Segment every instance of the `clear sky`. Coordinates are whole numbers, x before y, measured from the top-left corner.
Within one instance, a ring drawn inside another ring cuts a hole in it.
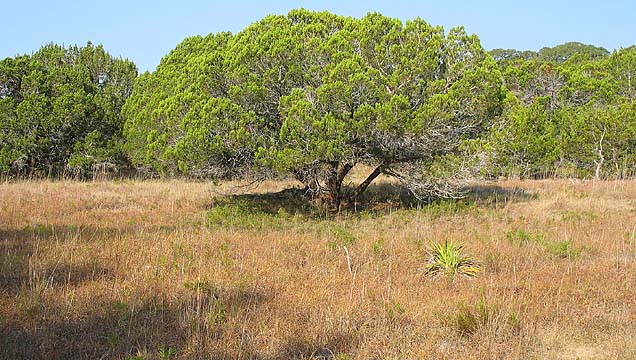
[[[514,48],[522,50],[534,50],[570,41],[577,41],[604,47],[611,50],[636,44],[636,0],[527,0],[523,1],[505,0],[446,0],[338,1],[252,1],[230,0],[221,1],[185,0],[178,1],[148,0],[26,0],[5,2],[2,7],[3,34],[0,38],[0,58],[37,51],[41,45],[51,42],[67,45],[75,44],[83,45],[89,40],[96,44],[102,44],[112,55],[125,57],[134,61],[141,71],[154,70],[160,59],[187,36],[225,31],[237,32],[268,14],[283,14],[294,8],[302,7],[314,10],[327,10],[336,14],[360,17],[372,10],[404,21],[419,17],[434,25],[443,25],[447,30],[454,26],[464,25],[469,33],[477,33],[486,49],[501,48]]]

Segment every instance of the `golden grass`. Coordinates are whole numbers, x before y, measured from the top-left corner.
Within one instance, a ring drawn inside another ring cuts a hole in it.
[[[235,210],[230,201],[225,213],[212,206],[220,194],[238,190],[231,184],[216,185],[183,181],[57,182],[43,181],[0,184],[0,359],[66,358],[113,359],[139,358],[274,359],[302,358],[345,359],[488,358],[636,358],[636,181],[590,182],[564,181],[508,181],[478,186],[468,201],[411,209],[400,206],[400,197],[388,184],[372,188],[370,198],[381,199],[365,211],[326,219],[302,210],[294,215],[294,204],[275,203],[259,214]],[[478,279],[430,277],[424,275],[430,241],[453,240],[482,264]],[[249,191],[264,193],[280,190],[292,183],[269,182]],[[239,200],[253,205],[258,196]]]

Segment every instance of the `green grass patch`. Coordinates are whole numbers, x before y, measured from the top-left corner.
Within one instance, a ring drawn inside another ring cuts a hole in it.
[[[285,208],[281,207],[275,212],[267,212],[254,206],[254,204],[247,200],[237,199],[230,199],[228,200],[220,200],[209,210],[205,212],[206,226],[216,228],[226,228],[230,229],[260,231],[283,230],[288,229],[303,221],[304,217],[301,215],[291,215]]]
[[[467,198],[463,199],[439,199],[421,207],[422,212],[436,218],[447,216],[464,215],[474,215],[478,214],[478,208],[477,203],[472,199]]]
[[[481,297],[474,305],[468,305],[462,302],[458,303],[456,311],[447,315],[442,317],[442,322],[447,326],[463,336],[469,337],[484,331],[500,335],[507,333],[518,332],[521,326],[521,321],[519,313],[515,310],[505,311],[495,304],[488,303],[485,298]]]
[[[507,231],[506,236],[507,240],[518,246],[536,245],[555,257],[572,260],[575,259],[581,255],[584,248],[575,246],[572,240],[555,241],[550,239],[542,233],[533,233],[523,229],[515,229]]]
[[[524,246],[534,244],[541,245],[545,245],[548,241],[543,233],[533,233],[521,228],[517,228],[506,232],[506,239],[513,244],[520,246]]]
[[[547,252],[557,257],[565,259],[575,259],[580,256],[582,252],[582,248],[578,248],[574,246],[572,240],[564,240],[566,241],[551,242],[546,244],[546,248]]]

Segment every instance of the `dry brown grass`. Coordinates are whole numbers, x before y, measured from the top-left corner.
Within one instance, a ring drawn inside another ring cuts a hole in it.
[[[364,212],[325,219],[277,198],[241,198],[242,204],[265,207],[260,214],[234,210],[231,204],[212,207],[218,192],[230,192],[232,185],[171,181],[78,183],[42,181],[0,184],[0,358],[157,358],[266,359],[311,358],[366,359],[467,358],[636,358],[636,236],[636,182],[511,181],[481,185],[466,203],[405,209],[393,187],[384,184],[371,189],[375,204]],[[454,240],[483,265],[478,279],[431,278],[423,276],[430,241]],[[290,184],[271,182],[251,191],[272,192]]]

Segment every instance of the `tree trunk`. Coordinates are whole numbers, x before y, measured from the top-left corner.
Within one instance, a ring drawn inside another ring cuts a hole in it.
[[[595,180],[600,180],[601,178],[601,173],[605,158],[603,152],[603,141],[606,133],[606,129],[603,129],[603,131],[600,138],[599,143],[597,150],[598,157],[598,161],[596,161]]]
[[[325,190],[322,196],[323,204],[331,211],[340,211],[340,206],[343,198],[342,191],[342,183],[349,171],[353,168],[353,164],[343,164],[339,162],[331,162],[331,168],[326,179]]]

